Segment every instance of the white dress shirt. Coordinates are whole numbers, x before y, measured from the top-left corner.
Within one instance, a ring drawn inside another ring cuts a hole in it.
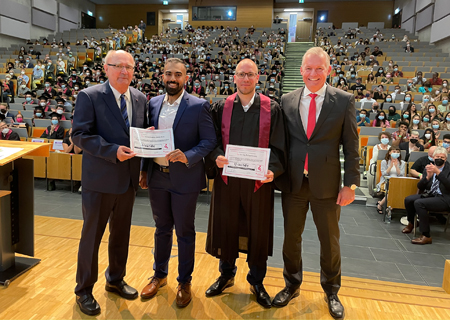
[[[126,103],[127,112],[128,116],[128,120],[131,128],[132,120],[132,105],[130,92],[129,87],[124,94],[124,95]],[[121,111],[121,93],[114,88],[111,84],[109,84],[115,97],[115,99],[118,105],[119,109],[120,113]]]
[[[315,99],[316,103],[316,124],[322,108],[322,107],[326,91],[326,86],[327,88],[326,82],[321,89],[316,92],[311,92],[305,85],[303,92],[300,103],[300,110],[299,110],[301,118],[305,133],[307,132],[309,112],[310,103],[312,98],[308,95],[312,93],[318,94]]]
[[[255,92],[252,98],[246,106],[242,105],[244,112],[247,112],[252,105],[253,105],[256,93],[257,92]]]
[[[179,106],[184,95],[184,88],[181,94],[176,101],[171,105],[168,101],[168,95],[166,94],[162,105],[158,120],[158,129],[168,129],[173,127],[174,122]],[[161,166],[168,166],[169,164],[165,157],[159,157],[154,159],[154,162]]]

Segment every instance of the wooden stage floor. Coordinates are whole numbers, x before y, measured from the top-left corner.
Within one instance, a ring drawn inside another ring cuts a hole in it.
[[[228,288],[221,296],[206,299],[204,293],[218,276],[218,260],[204,252],[206,234],[197,232],[197,242],[195,268],[193,276],[193,300],[189,306],[184,309],[178,309],[175,304],[177,261],[177,246],[173,247],[167,287],[162,288],[155,298],[147,301],[135,300],[130,302],[104,290],[105,279],[103,273],[107,266],[107,234],[105,234],[100,250],[99,264],[99,280],[94,289],[94,295],[103,309],[97,319],[332,319],[328,312],[317,273],[305,272],[300,297],[293,300],[287,307],[279,309],[275,308],[267,310],[259,306],[249,291],[249,286],[246,280],[247,267],[244,254],[237,262],[238,270],[234,287]],[[84,315],[76,306],[74,292],[78,243],[83,221],[36,216],[35,225],[35,233],[36,257],[42,259],[41,263],[11,283],[8,288],[0,287],[0,319],[88,319],[95,318]],[[347,277],[343,277],[342,286],[339,296],[346,309],[346,319],[450,319],[450,295],[440,288],[404,284]],[[139,291],[146,285],[152,273],[153,255],[153,236],[154,228],[132,226],[127,276],[125,280]],[[265,282],[266,289],[272,298],[284,285],[281,269],[269,268]]]

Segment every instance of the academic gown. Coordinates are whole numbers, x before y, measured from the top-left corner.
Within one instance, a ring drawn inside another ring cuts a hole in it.
[[[222,116],[225,100],[214,103],[211,109],[218,139],[217,146],[206,159],[209,178],[215,175],[212,196],[206,245],[206,251],[216,257],[226,261],[233,262],[238,256],[239,252],[248,253],[247,260],[250,265],[259,265],[264,267],[268,256],[272,255],[273,245],[274,197],[274,183],[265,183],[254,193],[255,181],[246,179],[228,177],[228,185],[224,184],[220,171],[215,164],[215,159],[220,155],[225,155],[222,143],[222,135],[221,130]],[[258,147],[259,135],[260,101],[259,94],[257,94],[253,104],[245,113],[237,95],[233,107],[229,137],[229,143],[235,145]],[[269,168],[274,174],[275,178],[284,172],[287,160],[285,132],[282,111],[277,103],[271,100],[271,121],[269,143],[270,152]]]

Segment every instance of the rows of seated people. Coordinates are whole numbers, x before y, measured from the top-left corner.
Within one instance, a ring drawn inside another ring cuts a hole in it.
[[[220,99],[235,92],[233,77],[237,63],[242,59],[247,58],[254,60],[259,66],[259,81],[256,91],[264,93],[275,100],[279,99],[283,72],[284,33],[259,31],[250,26],[241,37],[238,28],[224,28],[202,27],[195,29],[187,25],[187,31],[169,29],[159,36],[154,35],[150,38],[131,37],[126,45],[121,47],[134,56],[136,67],[131,85],[144,93],[148,99],[166,93],[162,79],[165,58],[180,54],[185,62],[189,78],[185,87],[185,91],[211,101]],[[28,43],[29,47],[21,46],[18,51],[14,51],[15,57],[3,64],[5,73],[0,75],[4,101],[8,104],[1,106],[0,119],[13,127],[25,128],[30,136],[61,140],[70,127],[78,92],[90,86],[103,83],[108,80],[103,71],[104,57],[109,49],[115,49],[117,44],[108,37],[99,39],[85,37],[75,43],[43,39],[43,46],[40,42]],[[80,61],[73,55],[71,49],[80,47],[99,49],[93,59]],[[127,33],[119,31],[119,35]],[[118,32],[112,30],[113,35]]]

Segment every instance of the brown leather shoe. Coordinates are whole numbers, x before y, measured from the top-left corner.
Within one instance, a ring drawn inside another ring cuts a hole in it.
[[[167,277],[162,279],[161,279],[154,276],[150,278],[150,280],[149,284],[145,286],[141,293],[141,298],[148,299],[149,299],[156,295],[160,287],[164,287],[167,283]]]
[[[177,288],[176,303],[179,308],[183,308],[187,306],[190,302],[192,298],[191,293],[191,283],[179,283],[179,284]]]
[[[414,225],[410,223],[409,222],[407,226],[403,228],[402,233],[408,234],[412,232],[414,228]]]
[[[418,238],[412,240],[410,241],[414,244],[418,244],[422,245],[427,244],[432,244],[432,239],[431,237],[427,237],[423,235]]]

